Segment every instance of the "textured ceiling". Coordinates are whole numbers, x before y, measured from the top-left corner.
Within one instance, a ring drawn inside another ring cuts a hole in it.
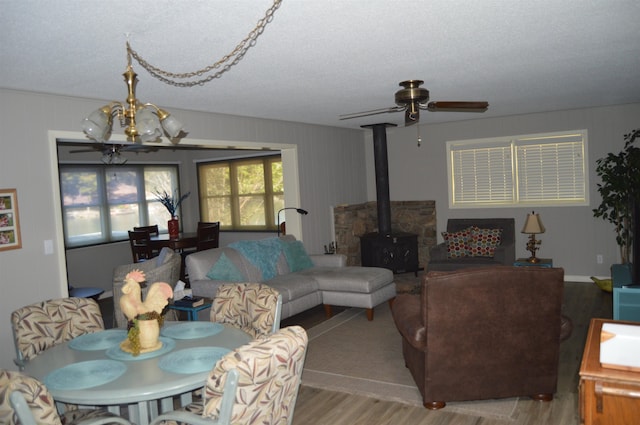
[[[422,79],[433,100],[487,100],[491,105],[485,114],[424,112],[420,122],[428,123],[640,102],[640,2],[636,0],[542,0],[525,2],[508,0],[441,0],[419,1],[367,0],[283,0],[271,23],[241,61],[221,77],[202,86],[179,88],[163,84],[134,62],[139,81],[136,95],[141,100],[167,107],[353,128],[382,121],[403,124],[403,113],[340,121],[341,114],[393,106],[393,96],[401,80]],[[125,101],[126,88],[121,75],[126,66],[126,39],[149,62],[162,69],[179,73],[198,70],[217,61],[245,37],[272,4],[272,0],[199,1],[193,0],[80,1],[0,0],[0,87],[81,97]]]

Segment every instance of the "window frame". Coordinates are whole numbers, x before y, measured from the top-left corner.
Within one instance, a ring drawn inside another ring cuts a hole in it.
[[[135,226],[144,226],[155,224],[149,222],[149,213],[152,206],[159,203],[154,196],[148,196],[145,184],[145,172],[160,169],[170,169],[172,173],[171,177],[171,184],[179,190],[180,184],[180,165],[163,163],[153,164],[135,164],[111,165],[92,163],[59,163],[58,168],[58,175],[60,191],[60,203],[65,249],[79,248],[120,242],[128,240],[128,234],[124,232],[113,233],[111,209],[117,205],[137,204],[138,224]],[[96,172],[97,201],[89,204],[69,206],[65,206],[65,194],[62,181],[62,175],[71,170],[78,172]],[[86,237],[70,238],[68,234],[67,211],[87,207],[93,207],[98,209],[100,213],[100,235],[96,237]],[[137,173],[135,182],[137,189],[135,202],[109,202],[108,187],[108,176],[110,172],[123,170],[134,169]],[[167,229],[160,223],[160,233],[166,233]]]
[[[588,131],[583,129],[566,131],[477,139],[450,141],[446,142],[448,193],[449,209],[489,208],[544,206],[589,206]],[[522,158],[521,152],[531,151],[528,159]],[[465,174],[468,190],[459,188],[465,184]],[[552,179],[544,178],[551,172]],[[531,169],[532,173],[526,174],[526,169]],[[466,167],[462,171],[458,171],[462,166]],[[532,180],[527,186],[527,180]]]
[[[277,231],[275,205],[280,204],[284,205],[284,181],[282,181],[282,191],[274,190],[274,185],[272,171],[272,163],[279,163],[283,166],[281,154],[270,154],[230,159],[201,161],[197,163],[198,188],[198,194],[200,206],[200,220],[205,221],[220,221],[220,231],[234,231],[238,232],[247,231],[253,232],[260,231]],[[237,169],[241,167],[254,163],[261,163],[263,167],[264,192],[252,194],[240,193]],[[205,191],[206,184],[203,180],[203,166],[228,167],[229,194],[206,195]],[[240,198],[248,196],[261,196],[264,203],[264,225],[242,225]],[[229,202],[231,225],[226,224],[220,217],[210,217],[206,210],[209,200],[215,198],[226,198]]]

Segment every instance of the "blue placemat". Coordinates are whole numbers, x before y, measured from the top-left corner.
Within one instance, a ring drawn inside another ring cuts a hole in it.
[[[76,350],[84,351],[105,350],[118,345],[127,338],[127,331],[122,329],[112,329],[108,330],[104,330],[96,333],[85,334],[75,338],[69,342],[69,347]]]
[[[180,350],[169,354],[161,359],[158,366],[165,371],[183,374],[188,374],[204,372],[212,369],[216,362],[231,350],[221,347],[194,347]]]
[[[102,359],[76,363],[63,367],[52,372],[45,377],[44,383],[49,389],[68,390],[79,390],[94,387],[108,383],[118,378],[125,373],[127,367],[123,362],[112,360]]]
[[[175,339],[193,339],[202,338],[214,335],[220,332],[225,328],[221,323],[208,322],[190,321],[191,322],[186,322],[175,325],[167,325],[161,329],[161,336],[169,337]]]
[[[111,358],[116,360],[131,361],[136,361],[143,360],[163,355],[169,352],[175,348],[175,342],[172,338],[161,337],[158,339],[162,342],[162,346],[160,349],[146,353],[142,353],[137,356],[122,350],[119,345],[112,347],[106,351],[106,355]]]

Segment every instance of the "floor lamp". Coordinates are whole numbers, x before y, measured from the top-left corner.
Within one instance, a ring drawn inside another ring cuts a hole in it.
[[[280,209],[277,214],[277,232],[278,238],[280,235],[280,213],[285,210],[293,209],[297,211],[299,214],[303,215],[307,215],[308,211],[305,210],[300,208],[294,207],[286,207],[281,209]]]

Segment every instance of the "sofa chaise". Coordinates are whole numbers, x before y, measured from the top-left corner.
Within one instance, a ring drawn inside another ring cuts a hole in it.
[[[197,252],[186,257],[186,269],[194,296],[214,297],[218,287],[223,283],[236,282],[248,282],[263,283],[278,290],[282,296],[282,319],[287,318],[323,303],[327,316],[331,316],[332,312],[331,306],[357,307],[366,309],[368,319],[373,320],[374,307],[386,301],[391,302],[397,294],[392,271],[376,267],[354,267],[346,266],[346,257],[342,255],[307,255],[302,244],[289,234],[278,238],[270,238],[253,241],[239,241],[223,247]]]

